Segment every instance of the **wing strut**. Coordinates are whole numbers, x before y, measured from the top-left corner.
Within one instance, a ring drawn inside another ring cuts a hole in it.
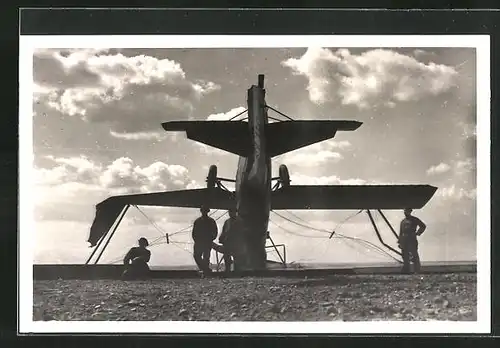
[[[122,211],[119,218],[115,224],[113,229],[107,240],[96,259],[94,263],[95,264],[97,264],[104,252],[117,229],[123,218],[127,212],[130,206],[130,205],[127,204]],[[108,232],[101,239],[92,253],[87,260],[85,264],[89,264],[95,253],[96,253],[100,246],[104,241],[109,232],[109,229]]]
[[[368,216],[375,231],[379,240],[383,246],[402,257],[402,253],[396,250],[384,242],[381,236],[377,226],[369,209],[366,210]],[[396,236],[398,236],[389,222],[382,213],[380,209],[379,212],[383,217],[385,221]]]
[[[267,239],[269,239],[270,240],[275,251],[280,259],[285,269],[287,267],[286,260],[286,248],[284,244],[280,244],[276,245],[271,237],[269,232],[267,232]],[[278,248],[280,245],[283,249],[283,254],[282,256],[278,249]],[[266,247],[266,249],[268,248],[270,247]]]
[[[389,227],[391,231],[396,238],[397,239],[399,239],[399,237],[398,235],[386,217],[380,209],[378,209],[379,214],[380,214],[386,223]]]

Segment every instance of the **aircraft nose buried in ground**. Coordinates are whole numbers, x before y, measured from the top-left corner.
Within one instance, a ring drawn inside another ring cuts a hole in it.
[[[279,177],[273,178],[271,174],[271,158],[334,137],[338,131],[354,131],[361,126],[362,122],[347,120],[302,120],[296,121],[267,105],[265,99],[264,76],[259,74],[258,85],[252,85],[247,92],[247,120],[211,121],[176,121],[162,123],[163,128],[167,131],[181,131],[186,133],[187,138],[240,156],[235,179],[217,178],[217,168],[214,164],[209,169],[206,188],[165,192],[116,196],[110,197],[96,206],[96,216],[91,228],[88,241],[92,247],[103,241],[120,215],[119,222],[130,205],[198,208],[205,205],[213,209],[229,209],[236,206],[238,216],[246,227],[245,251],[244,256],[249,269],[260,269],[266,267],[266,256],[265,247],[270,211],[287,209],[360,210],[367,210],[371,221],[370,209],[381,211],[407,208],[421,209],[432,197],[438,188],[428,185],[292,185],[288,169],[285,164],[279,167]],[[281,120],[268,116],[268,109],[288,118]],[[230,181],[235,183],[235,191],[230,191],[221,182]]]

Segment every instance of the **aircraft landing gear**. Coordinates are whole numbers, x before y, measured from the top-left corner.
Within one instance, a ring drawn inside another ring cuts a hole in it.
[[[217,182],[217,166],[215,165],[211,165],[209,168],[208,174],[206,179],[207,187],[208,188],[213,188],[216,186]]]
[[[290,178],[289,171],[286,165],[282,164],[279,168],[279,177],[282,187],[286,187],[290,186],[290,182],[291,182]]]
[[[284,188],[289,187],[291,182],[290,178],[289,171],[286,165],[283,164],[279,166],[279,176],[272,179],[273,180],[277,180],[276,184],[274,185],[272,189],[273,191],[280,188]]]
[[[208,174],[206,179],[207,187],[208,189],[215,188],[215,187],[223,189],[227,191],[229,191],[222,183],[222,181],[229,182],[235,182],[235,180],[231,179],[217,177],[217,166],[212,164],[209,168]]]

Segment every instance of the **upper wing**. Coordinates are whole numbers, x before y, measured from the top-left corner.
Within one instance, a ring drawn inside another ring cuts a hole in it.
[[[271,209],[275,210],[294,209],[317,209],[344,210],[367,209],[382,209],[389,210],[409,208],[414,209],[421,209],[432,197],[438,188],[428,185],[361,185],[357,186],[351,185],[333,185],[331,186],[293,186],[285,187],[276,191],[272,192],[271,205]]]
[[[228,210],[234,203],[234,194],[219,188],[185,190],[153,193],[116,196],[111,197],[96,205],[96,216],[91,227],[88,241],[93,247],[109,231],[126,205],[158,206],[169,207],[175,207],[198,208],[205,204],[210,208]]]

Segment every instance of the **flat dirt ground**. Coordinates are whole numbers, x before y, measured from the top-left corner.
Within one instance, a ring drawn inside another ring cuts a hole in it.
[[[313,321],[336,320],[352,321],[367,320],[439,320],[476,321],[476,274],[428,274],[424,275],[339,275],[317,278],[254,278],[224,279],[216,278],[194,279],[161,279],[142,281],[98,280],[55,280],[34,282],[34,320],[139,320],[264,321]]]

